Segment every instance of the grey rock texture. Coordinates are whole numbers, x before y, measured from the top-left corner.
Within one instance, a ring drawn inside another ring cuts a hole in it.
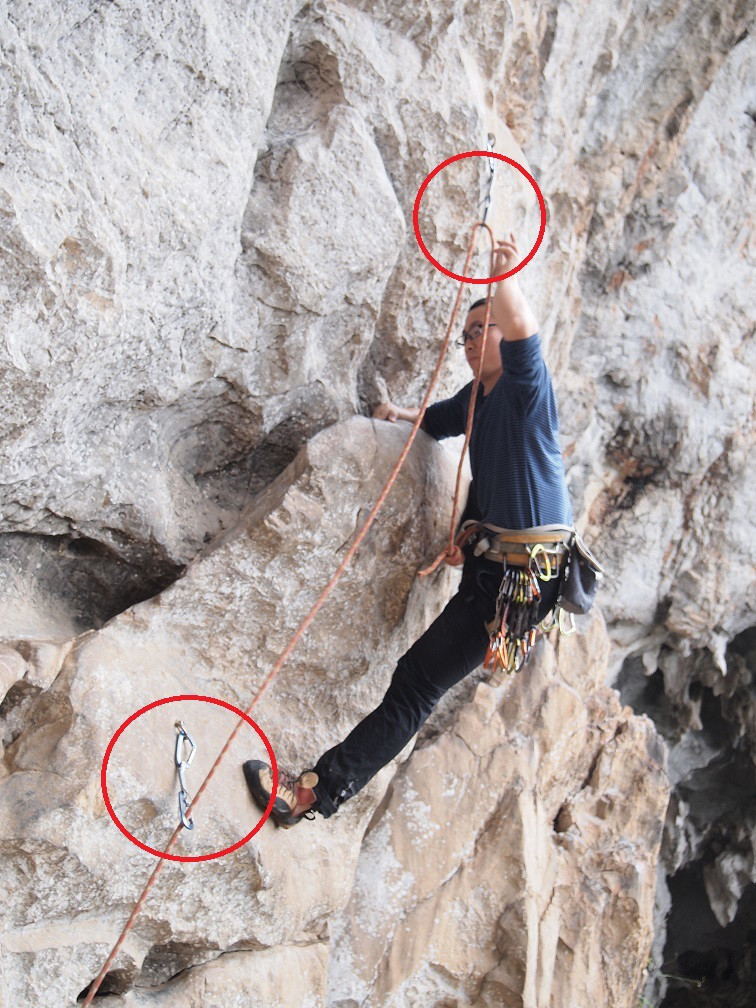
[[[316,436],[245,514],[241,528],[225,543],[214,543],[173,586],[77,639],[74,648],[58,653],[54,683],[36,692],[6,752],[0,791],[3,891],[11,894],[4,911],[3,980],[10,1004],[70,1005],[93,978],[122,927],[122,910],[137,897],[152,859],[116,831],[100,793],[99,766],[112,735],[131,714],[152,701],[179,694],[218,697],[245,709],[288,637],[320,592],[322,570],[344,552],[403,446],[406,430],[354,417]],[[217,861],[166,865],[103,993],[143,988],[150,1004],[173,977],[228,952],[247,952],[202,973],[202,982],[169,987],[177,1003],[203,1004],[208,990],[222,1003],[234,974],[241,1004],[306,1004],[297,974],[316,970],[308,997],[325,984],[328,918],[348,897],[360,838],[390,775],[388,767],[332,824],[322,820],[302,850],[302,833],[279,837],[272,824],[255,840]],[[419,502],[448,494],[454,472],[451,458],[423,434],[361,551],[359,560],[335,589],[317,623],[253,713],[286,764],[310,764],[379,701],[396,659],[434,616],[450,577],[448,569],[413,587],[413,574],[442,530],[432,523],[410,536]],[[183,719],[200,749],[187,775],[197,788],[238,718],[231,712],[187,699],[146,712],[124,731],[109,760],[108,793],[121,823],[143,844],[161,850],[176,823],[175,719]],[[213,780],[204,809],[174,853],[199,857],[234,845],[260,821],[240,774],[244,759],[266,756],[261,741],[245,728]],[[276,981],[277,969],[294,971],[288,988]],[[270,951],[280,945],[289,948],[274,969]],[[443,507],[437,521],[451,517]]]
[[[503,151],[535,175],[549,206],[546,241],[522,275],[556,381],[566,464],[577,523],[610,571],[601,597],[605,642],[594,625],[580,627],[586,664],[577,712],[602,707],[601,721],[632,741],[627,779],[552,778],[535,807],[564,809],[549,836],[548,823],[524,826],[523,795],[542,785],[543,758],[524,787],[521,751],[511,759],[483,738],[488,770],[502,769],[492,826],[469,849],[469,866],[488,859],[497,842],[525,851],[523,836],[565,877],[556,889],[602,886],[600,928],[585,955],[617,947],[637,914],[630,971],[592,976],[590,996],[599,1003],[747,1004],[753,954],[745,950],[755,891],[753,133],[756,107],[752,13],[745,1],[4,3],[0,35],[0,716],[5,874],[12,894],[2,940],[2,996],[13,1004],[59,1004],[86,986],[149,866],[149,856],[126,846],[102,811],[96,767],[112,730],[130,712],[161,695],[197,690],[243,704],[286,640],[282,606],[298,609],[338,561],[407,427],[374,429],[354,417],[387,397],[417,406],[429,376],[457,287],[423,259],[411,231],[414,193],[431,168],[456,152],[483,147],[491,129]],[[466,974],[442,943],[444,872],[427,875],[428,907],[441,907],[414,950],[401,938],[400,909],[357,934],[351,921],[372,919],[365,879],[376,838],[390,835],[398,876],[414,873],[413,819],[404,819],[397,794],[436,752],[439,762],[470,717],[527,719],[542,756],[561,728],[541,724],[524,676],[504,686],[478,685],[479,673],[453,691],[418,739],[417,762],[386,771],[335,830],[334,852],[328,854],[324,828],[308,856],[314,875],[337,871],[334,894],[287,888],[288,917],[259,909],[259,931],[237,920],[234,872],[250,872],[250,893],[274,892],[284,864],[267,869],[264,834],[246,853],[166,872],[154,909],[108,982],[122,1004],[253,1004],[239,990],[258,977],[261,1003],[379,1007],[403,996],[408,1005],[584,1003],[561,929],[556,953],[532,920],[540,897],[522,907],[532,945],[506,959],[514,916],[497,916],[522,887],[486,895],[478,961]],[[411,589],[414,571],[441,547],[450,497],[446,452],[422,440],[413,451],[405,501],[394,498],[364,557],[260,712],[293,762],[343,735],[380,695],[395,656],[430,621],[453,587],[452,574]],[[459,269],[486,178],[482,165],[468,159],[441,174],[420,211],[423,236],[438,261]],[[498,234],[513,228],[526,249],[539,223],[533,194],[512,171],[498,169],[490,220]],[[656,749],[649,717],[661,735],[671,791],[665,820],[662,778],[632,799],[636,820],[622,822],[605,794],[631,785],[634,762]],[[159,842],[173,814],[161,778],[152,799],[127,774],[120,782],[137,824]],[[555,661],[545,644],[532,680],[558,695],[562,652]],[[467,378],[458,359],[445,367],[438,395],[454,392]],[[202,842],[221,841],[245,818],[238,806]],[[464,855],[454,897],[477,907]],[[308,986],[274,989],[280,969],[307,971]],[[575,766],[608,750],[593,739],[570,753]],[[291,709],[311,727],[306,744],[286,719]],[[204,891],[219,872],[229,908]],[[479,778],[466,768],[466,800],[474,807]],[[171,890],[187,888],[177,917],[167,908]],[[596,844],[597,861],[579,864],[580,843]],[[708,978],[700,991],[663,974]],[[515,790],[519,819],[500,819]],[[395,934],[395,960],[386,959],[386,935]],[[251,577],[278,587],[250,593]],[[311,544],[311,560],[286,536]],[[475,268],[486,269],[484,241]]]
[[[557,661],[551,645],[540,646],[524,680],[513,679],[497,684],[482,683],[450,729],[419,749],[398,771],[363,841],[350,903],[337,925],[335,962],[329,977],[329,1004],[471,1004],[492,1006],[583,1004],[632,1005],[651,938],[654,867],[661,839],[659,828],[668,800],[663,744],[649,719],[634,716],[603,683],[608,646],[603,620],[596,616],[580,638],[559,641]],[[609,940],[598,956],[599,934]]]
[[[598,613],[578,638],[540,646],[526,676],[481,684],[442,731],[424,741],[406,772],[389,765],[334,818],[303,824],[286,836],[268,823],[256,837],[220,861],[166,864],[103,989],[114,1005],[242,1005],[403,1004],[412,990],[424,1004],[451,993],[482,1005],[559,1003],[593,989],[597,1003],[631,1006],[651,939],[654,876],[668,794],[664,747],[649,718],[635,716],[604,683],[610,642]],[[147,701],[181,693],[218,696],[242,705],[259,687],[287,634],[310,607],[319,589],[318,572],[344,549],[404,444],[406,428],[355,418],[317,434],[244,515],[241,529],[197,558],[184,578],[58,653],[55,680],[27,705],[22,730],[6,749],[0,799],[3,888],[12,894],[4,914],[3,979],[10,1004],[69,1005],[85,989],[119,933],[125,908],[138,897],[150,859],[117,832],[106,810],[95,768],[118,726]],[[442,527],[415,531],[417,506],[450,499],[455,467],[448,453],[422,434],[354,565],[336,588],[316,625],[254,711],[286,764],[308,766],[377,703],[398,656],[434,615],[452,574],[444,568],[429,583],[412,577]],[[108,796],[122,825],[142,843],[160,850],[177,820],[173,722],[181,717],[200,748],[187,776],[199,784],[237,719],[233,712],[183,699],[148,710],[127,727],[112,750],[107,773]],[[196,857],[231,847],[260,819],[242,785],[241,762],[266,755],[261,742],[248,728],[235,741],[174,853]]]

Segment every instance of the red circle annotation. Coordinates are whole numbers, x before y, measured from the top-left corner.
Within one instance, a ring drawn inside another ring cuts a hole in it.
[[[233,852],[248,842],[262,827],[270,815],[276,795],[278,780],[278,768],[273,749],[267,737],[254,720],[238,708],[225,701],[212,697],[190,694],[167,697],[153,702],[138,710],[119,726],[111,739],[106,749],[101,768],[101,786],[106,807],[116,826],[130,841],[143,850],[163,859],[181,862],[196,862],[212,860]],[[261,818],[250,832],[239,841],[223,850],[204,855],[192,856],[184,856],[168,854],[144,844],[126,829],[117,816],[110,800],[107,785],[107,768],[114,746],[126,728],[142,715],[157,707],[174,702],[191,700],[210,703],[233,712],[249,724],[262,740],[270,758],[273,777],[273,788],[269,802]]]
[[[535,179],[522,165],[505,155],[490,151],[480,151],[476,150],[460,153],[442,162],[427,175],[418,190],[413,209],[413,225],[416,238],[421,250],[430,263],[448,277],[465,283],[476,284],[487,284],[497,282],[515,274],[525,267],[535,255],[543,240],[545,234],[547,214],[544,197]],[[515,268],[496,276],[476,279],[457,274],[445,268],[429,251],[422,238],[419,223],[419,209],[424,194],[430,183],[437,174],[453,163],[471,157],[493,158],[504,162],[513,167],[525,177],[535,191],[540,206],[540,229],[534,245],[525,258]]]

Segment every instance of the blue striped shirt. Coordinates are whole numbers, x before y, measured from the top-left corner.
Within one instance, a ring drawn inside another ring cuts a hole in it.
[[[535,334],[526,339],[500,343],[503,374],[487,396],[479,386],[469,450],[472,475],[482,520],[502,528],[519,529],[554,523],[573,525],[573,515],[565,481],[564,467],[558,439],[558,413],[551,377],[542,354],[540,334]],[[436,440],[465,433],[472,381],[452,397],[432,405],[425,412],[424,429]]]

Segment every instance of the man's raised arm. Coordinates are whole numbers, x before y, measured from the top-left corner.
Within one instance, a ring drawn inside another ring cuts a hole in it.
[[[538,321],[519,285],[517,275],[506,278],[495,285],[491,309],[493,319],[501,330],[507,342],[525,339],[538,332]],[[495,275],[508,271],[518,264],[520,257],[514,236],[510,232],[510,240],[498,242],[495,252]]]

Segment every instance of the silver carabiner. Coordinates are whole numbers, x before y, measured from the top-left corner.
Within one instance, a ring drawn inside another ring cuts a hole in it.
[[[190,830],[194,828],[193,819],[187,817],[188,809],[191,803],[186,788],[184,773],[185,769],[192,763],[197,747],[181,721],[176,721],[175,726],[178,730],[175,748],[174,758],[180,786],[178,796],[179,815],[181,823],[185,828]],[[185,760],[183,756],[186,741],[191,748],[189,753]]]
[[[176,721],[175,726],[178,730],[175,749],[175,763],[177,768],[182,767],[188,767],[191,763],[194,757],[196,750],[196,745],[181,721]],[[191,750],[187,758],[184,760],[182,754],[184,739],[189,743]]]
[[[484,198],[483,205],[482,223],[485,224],[492,198],[492,189],[495,172],[495,159],[490,157],[488,159],[489,174],[487,184],[487,190]],[[488,144],[487,148],[489,152],[493,152],[496,141],[495,134],[489,133],[487,138]]]
[[[194,828],[194,824],[193,819],[187,817],[190,801],[188,796],[184,789],[180,789],[178,795],[178,804],[181,823],[186,829],[191,830]]]

